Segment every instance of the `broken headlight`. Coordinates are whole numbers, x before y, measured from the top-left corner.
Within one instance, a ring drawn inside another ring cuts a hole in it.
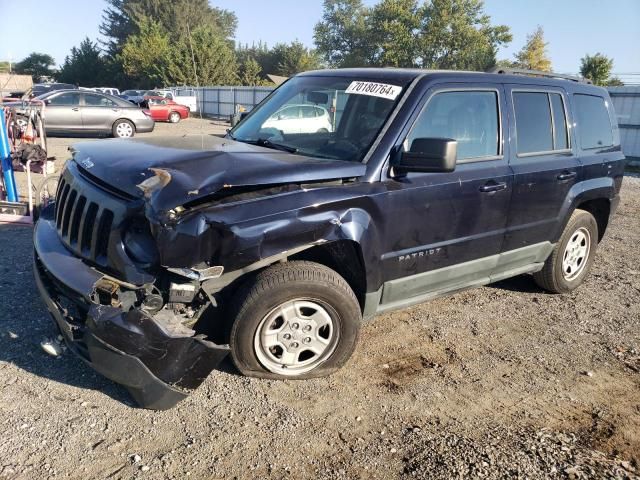
[[[134,261],[144,267],[150,267],[158,263],[159,255],[155,241],[147,225],[133,224],[126,231],[123,238],[123,242],[127,255]]]

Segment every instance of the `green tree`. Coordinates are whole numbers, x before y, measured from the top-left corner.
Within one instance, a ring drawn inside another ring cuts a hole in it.
[[[9,73],[11,70],[11,63],[8,61],[0,61],[0,73]]]
[[[370,43],[376,47],[372,64],[380,66],[401,67],[409,68],[418,66],[419,60],[416,55],[419,37],[420,21],[417,0],[383,0],[374,6],[369,15]]]
[[[319,52],[331,66],[365,66],[369,65],[449,69],[485,70],[496,64],[496,54],[498,47],[511,41],[513,37],[506,25],[492,25],[490,17],[484,13],[484,4],[482,0],[432,0],[419,4],[417,0],[383,0],[372,8],[365,7],[360,0],[325,0],[323,20],[316,25],[314,38]]]
[[[182,39],[186,36],[188,30],[193,30],[201,26],[208,26],[224,38],[229,40],[233,38],[237,24],[237,19],[234,13],[226,10],[210,6],[208,0],[107,0],[108,5],[103,14],[100,32],[108,39],[105,43],[108,52],[112,55],[116,55],[120,53],[126,43],[129,36],[138,33],[140,25],[145,17],[150,18],[159,23],[169,35],[172,42]]]
[[[66,57],[58,75],[58,81],[66,83],[70,83],[88,87],[105,85],[106,63],[97,44],[86,37],[78,47],[73,47],[70,54]]]
[[[613,68],[613,60],[605,55],[597,52],[595,55],[585,55],[581,60],[580,74],[584,77],[590,79],[594,84],[604,86],[620,86],[624,84],[617,77],[611,77],[611,72]]]
[[[240,65],[244,65],[249,59],[253,59],[258,63],[263,74],[275,74],[277,67],[277,61],[271,51],[265,43],[260,41],[256,45],[255,43],[251,46],[239,44],[236,50],[237,59]]]
[[[552,67],[551,60],[548,58],[546,48],[549,43],[544,41],[544,32],[541,26],[538,26],[536,30],[531,34],[527,36],[527,41],[523,48],[515,55],[515,66],[518,68],[548,72],[552,72]]]
[[[167,71],[171,56],[171,48],[168,34],[163,29],[159,23],[143,16],[138,28],[138,33],[129,36],[120,55],[120,59],[124,71],[133,81],[136,86],[142,87],[167,83]]]
[[[296,74],[300,72],[317,69],[321,67],[320,59],[316,52],[308,49],[299,41],[294,41],[289,44],[280,43],[275,45],[271,52],[275,66],[275,70],[269,73],[288,77]]]
[[[241,66],[240,71],[240,84],[246,86],[254,86],[261,85],[263,82],[261,76],[262,70],[259,63],[252,57],[247,57],[244,61]]]
[[[184,85],[232,85],[238,83],[237,64],[234,50],[228,41],[220,36],[214,28],[205,25],[192,30],[190,36],[186,36],[177,41],[172,50],[167,68],[166,77],[169,83]]]
[[[364,6],[361,0],[324,0],[323,6],[324,10],[322,20],[314,26],[314,39],[318,52],[330,67],[351,67],[371,65],[375,49],[371,45],[369,36],[370,32],[366,21],[371,11]]]
[[[49,77],[53,76],[55,72],[53,68],[55,65],[55,61],[53,57],[47,54],[35,52],[32,52],[23,60],[15,64],[13,69],[15,73],[29,75],[31,75],[34,83],[39,82],[41,77]]]
[[[513,38],[507,25],[492,25],[490,16],[484,13],[484,4],[482,0],[433,0],[420,8],[421,28],[417,57],[421,59],[421,66],[425,68],[483,71],[496,64],[496,54],[499,46],[509,43]]]

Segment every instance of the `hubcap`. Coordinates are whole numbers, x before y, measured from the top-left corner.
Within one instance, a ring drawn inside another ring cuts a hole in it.
[[[262,319],[254,336],[254,349],[260,363],[271,372],[287,376],[296,376],[310,371],[326,360],[334,351],[337,343],[338,337],[332,318],[324,307],[314,301],[299,299],[295,299],[284,303],[275,308]]]
[[[584,269],[588,259],[590,251],[590,232],[585,228],[582,227],[574,232],[566,246],[564,251],[562,265],[564,278],[569,281],[575,279]]]
[[[124,122],[117,124],[116,131],[117,135],[122,138],[131,137],[133,133],[133,129],[131,125],[125,122]]]
[[[170,116],[170,122],[173,123],[177,123],[180,119],[180,117],[178,113],[172,113]]]

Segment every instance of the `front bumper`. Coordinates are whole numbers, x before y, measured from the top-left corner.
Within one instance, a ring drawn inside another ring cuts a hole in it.
[[[60,241],[48,208],[34,228],[34,275],[39,292],[70,349],[102,375],[125,386],[139,405],[145,408],[161,410],[171,408],[201,384],[208,375],[228,354],[228,346],[217,345],[199,336],[178,333],[168,325],[136,308],[126,312],[119,308],[98,304],[94,285],[104,276],[70,253]]]

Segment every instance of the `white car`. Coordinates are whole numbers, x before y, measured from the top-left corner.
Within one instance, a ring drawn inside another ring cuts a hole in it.
[[[286,105],[271,116],[267,120],[262,126],[263,129],[270,128],[274,128],[286,134],[326,132],[331,132],[333,129],[329,113],[325,108],[316,105],[300,104],[294,105]]]
[[[121,94],[120,93],[119,89],[110,87],[93,87],[92,90],[115,96],[119,96]]]

